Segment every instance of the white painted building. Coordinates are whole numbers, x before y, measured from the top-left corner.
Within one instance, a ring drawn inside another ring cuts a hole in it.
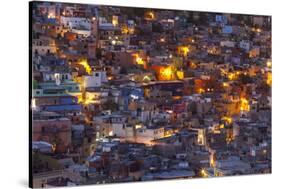
[[[145,128],[137,129],[136,134],[137,138],[137,142],[146,143],[148,143],[152,141],[153,140],[159,139],[164,137],[164,128],[162,127],[155,127],[151,128],[143,127]]]
[[[243,40],[239,43],[239,47],[247,51],[249,51],[250,47],[250,42]]]
[[[113,123],[112,126],[113,131],[113,135],[115,135],[119,137],[125,138],[127,136],[126,133],[126,124],[124,123]]]
[[[45,55],[50,53],[54,53],[56,52],[56,48],[55,41],[53,39],[47,38],[42,38],[38,39],[33,39],[32,50],[33,55],[37,54],[40,55]]]
[[[88,102],[96,104],[101,104],[99,103],[105,102],[108,96],[108,91],[86,91],[85,96]]]
[[[164,137],[164,128],[162,127],[153,127],[149,128],[145,126],[139,125],[131,126],[126,126],[125,124],[121,123],[117,124],[112,124],[113,130],[113,135],[124,138],[125,140],[134,142],[141,143],[149,144],[154,140],[159,139]]]
[[[108,80],[107,81],[106,71],[93,71],[93,74],[90,76],[84,76],[84,82],[85,88],[92,87],[100,87],[103,82],[107,82]]]
[[[64,73],[48,72],[43,72],[43,81],[57,81],[72,80],[72,75],[69,73]]]
[[[220,46],[224,47],[228,47],[231,48],[235,47],[235,42],[231,41],[221,41],[220,44]]]
[[[80,28],[76,28],[78,29],[73,29],[71,30],[72,32],[77,34],[78,35],[85,37],[89,37],[91,34],[91,30]]]
[[[91,30],[91,20],[87,18],[79,17],[69,17],[61,16],[60,19],[61,24],[65,27],[67,27],[71,29],[81,28],[82,27],[88,30]]]

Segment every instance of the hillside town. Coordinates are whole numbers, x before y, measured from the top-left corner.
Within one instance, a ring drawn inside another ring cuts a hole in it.
[[[46,2],[33,2],[31,12],[31,37],[32,96],[30,108],[32,113],[32,139],[31,143],[33,183],[33,187],[77,186],[81,185],[191,178],[200,178],[271,173],[271,95],[272,77],[271,44],[271,16],[200,12],[158,9]]]

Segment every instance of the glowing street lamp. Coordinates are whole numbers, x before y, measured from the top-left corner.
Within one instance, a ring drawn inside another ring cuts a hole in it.
[[[272,62],[271,61],[267,61],[266,65],[267,65],[268,68],[271,68],[272,64]]]
[[[185,58],[187,56],[189,51],[190,51],[188,47],[186,46],[179,46],[178,48],[178,52],[179,54],[184,56]]]
[[[165,38],[160,38],[160,42],[165,42]]]
[[[116,45],[116,41],[114,40],[111,41],[112,45]]]
[[[205,169],[201,169],[201,171],[200,172],[202,177],[207,177],[208,175]]]
[[[48,16],[48,18],[55,18],[55,14],[54,16],[53,13],[49,13]]]
[[[173,75],[172,70],[170,66],[162,69],[161,68],[160,75],[161,73],[161,78],[164,80],[171,80],[172,78],[172,73]]]
[[[154,20],[155,18],[155,16],[153,12],[151,10],[149,13],[148,11],[148,15],[147,13],[149,19]]]
[[[272,85],[272,73],[270,72],[267,73],[266,83],[270,86]]]
[[[240,101],[241,104],[240,109],[242,111],[247,111],[247,113],[250,109],[250,106],[248,100],[244,98],[241,98]]]
[[[233,121],[231,117],[230,117],[225,116],[221,118],[222,120],[229,124],[231,124]]]
[[[205,90],[203,88],[199,88],[198,92],[201,94],[205,93]]]

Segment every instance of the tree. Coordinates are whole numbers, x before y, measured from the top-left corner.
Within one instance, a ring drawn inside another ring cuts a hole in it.
[[[123,65],[120,70],[120,74],[122,74],[127,75],[128,73],[128,71]]]
[[[97,59],[101,59],[102,57],[102,50],[99,48],[97,48],[96,51],[96,57]]]
[[[102,106],[103,109],[106,110],[117,111],[118,109],[118,104],[113,101],[113,100],[110,99],[106,101]]]
[[[239,78],[240,82],[243,84],[251,83],[252,82],[252,78],[248,75],[241,74]]]

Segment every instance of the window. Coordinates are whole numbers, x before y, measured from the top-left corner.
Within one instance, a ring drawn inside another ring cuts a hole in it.
[[[95,73],[95,77],[99,77],[99,73]]]

